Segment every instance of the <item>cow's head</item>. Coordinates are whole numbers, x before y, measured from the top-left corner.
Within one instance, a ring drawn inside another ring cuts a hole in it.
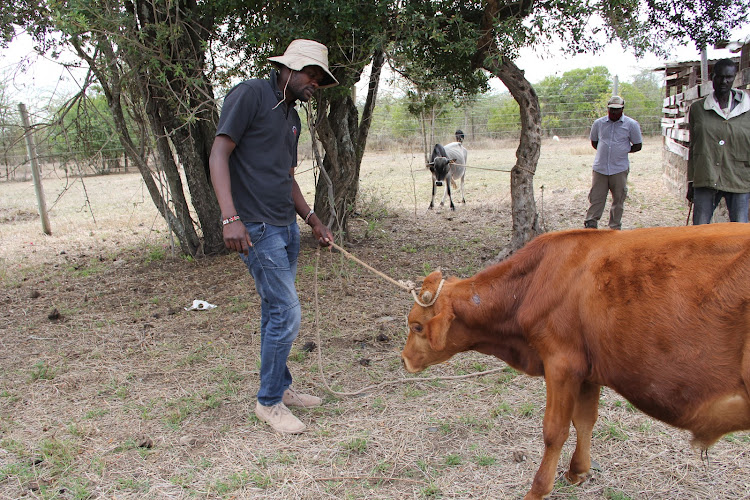
[[[406,344],[402,352],[402,357],[406,370],[412,373],[419,372],[430,366],[447,360],[457,353],[465,351],[468,347],[462,342],[461,335],[448,336],[455,317],[452,306],[451,283],[457,281],[453,279],[445,282],[436,301],[427,307],[416,302],[408,316],[408,336]],[[434,299],[442,280],[442,272],[434,271],[424,280],[418,297],[423,304],[428,304]]]
[[[453,161],[448,159],[444,147],[440,144],[435,144],[428,166],[434,177],[437,186],[441,186],[450,170],[450,165]]]

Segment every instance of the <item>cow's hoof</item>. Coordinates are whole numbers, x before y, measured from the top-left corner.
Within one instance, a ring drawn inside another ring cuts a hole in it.
[[[430,205],[428,208],[428,210],[432,210],[433,209],[433,205]]]
[[[590,471],[583,473],[577,474],[573,474],[569,471],[564,474],[565,481],[572,485],[579,485],[586,481],[591,475]]]

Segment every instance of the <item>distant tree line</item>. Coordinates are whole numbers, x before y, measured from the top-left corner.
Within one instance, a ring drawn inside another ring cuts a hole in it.
[[[449,96],[442,99],[408,92],[399,97],[384,92],[374,109],[371,148],[379,149],[395,144],[417,148],[422,144],[423,120],[427,121],[430,137],[427,143],[446,141],[460,127],[471,141],[517,138],[520,131],[519,109],[516,100],[508,93],[485,93],[471,99],[455,100]],[[38,152],[43,162],[52,162],[67,172],[78,174],[82,164],[88,173],[103,173],[128,169],[127,154],[117,138],[116,129],[100,87],[92,86],[87,93],[53,107],[43,119],[48,125],[37,131]],[[586,136],[594,119],[603,116],[607,101],[613,90],[613,77],[604,66],[567,71],[561,76],[550,76],[535,85],[541,106],[543,134],[547,136],[572,137]],[[619,83],[618,93],[626,99],[626,114],[638,120],[645,134],[660,134],[661,105],[663,92],[659,75],[646,71],[627,82]],[[26,153],[19,126],[11,127],[5,125],[0,130],[5,178],[14,178],[12,167]],[[6,101],[1,109],[4,124],[17,122],[17,111]],[[138,128],[139,120],[128,118],[128,127]],[[311,138],[305,133],[303,140],[307,143]]]
[[[414,112],[412,100],[408,94],[398,97],[391,95],[382,95],[375,110],[371,134],[373,147],[379,146],[383,140],[401,142],[417,143],[422,132],[422,121],[426,120],[432,128],[432,135],[439,141],[452,136],[455,129],[461,128],[471,140],[517,138],[520,133],[519,107],[516,101],[508,92],[502,93],[486,93],[470,100],[437,102],[427,117]],[[535,85],[541,108],[543,134],[547,136],[572,137],[587,136],[593,121],[606,113],[606,104],[613,91],[614,78],[604,66],[571,70],[560,76],[550,76]],[[644,134],[659,135],[663,93],[660,75],[649,71],[645,71],[628,82],[619,82],[618,92],[626,101],[625,114],[640,122]]]

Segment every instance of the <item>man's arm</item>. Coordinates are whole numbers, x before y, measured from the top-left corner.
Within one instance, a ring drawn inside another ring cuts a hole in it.
[[[630,136],[631,148],[629,153],[633,153],[641,151],[643,139],[639,123],[635,120],[631,120],[631,131]]]
[[[314,235],[321,245],[330,246],[334,241],[333,235],[328,227],[324,225],[315,213],[311,209],[304,198],[297,182],[294,176],[294,166],[290,170],[290,174],[293,178],[292,191],[292,196],[297,214],[309,225],[311,226]]]
[[[593,122],[590,132],[590,138],[593,149],[597,149],[598,144],[599,140],[598,131],[598,120],[597,120]]]
[[[695,142],[696,136],[694,133],[694,124],[691,111],[692,109],[692,104],[688,109],[685,117],[688,123],[689,135],[690,139],[687,166],[687,178],[686,199],[692,203],[694,199],[694,188],[693,184],[694,174],[693,149]]]
[[[220,208],[222,220],[237,215],[231,192],[231,183],[229,171],[229,157],[237,145],[226,135],[220,135],[215,138],[210,155],[209,164],[211,179]],[[252,244],[248,233],[243,223],[238,220],[222,226],[225,246],[230,249],[247,255]]]
[[[687,180],[689,184],[693,184],[695,168],[693,150],[698,138],[695,128],[695,122],[698,118],[698,110],[696,110],[695,115],[692,113],[693,104],[688,109],[685,117],[688,124],[689,136],[689,145],[687,167]]]

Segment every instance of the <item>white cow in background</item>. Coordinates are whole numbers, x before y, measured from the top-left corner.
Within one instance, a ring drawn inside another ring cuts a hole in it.
[[[443,146],[437,143],[433,150],[430,162],[428,166],[432,174],[432,196],[429,208],[433,209],[436,188],[445,184],[445,189],[441,204],[443,207],[446,197],[449,198],[451,211],[456,209],[452,199],[451,188],[451,183],[455,189],[460,181],[461,202],[465,204],[464,189],[465,176],[468,154],[468,152],[461,142],[452,142]],[[463,140],[463,133],[459,129],[455,134],[459,141]]]

